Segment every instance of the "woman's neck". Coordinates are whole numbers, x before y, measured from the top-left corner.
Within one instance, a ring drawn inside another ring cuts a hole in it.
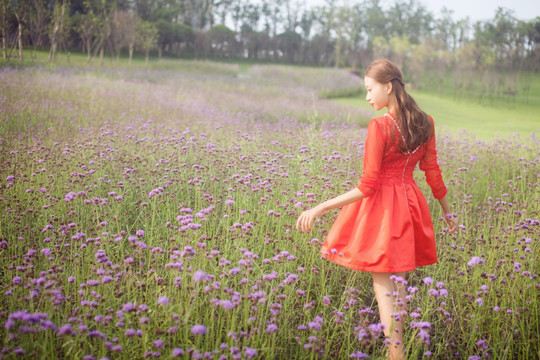
[[[388,112],[396,117],[398,116],[399,112],[399,108],[396,100],[395,97],[392,97],[389,102],[388,107],[387,105]]]

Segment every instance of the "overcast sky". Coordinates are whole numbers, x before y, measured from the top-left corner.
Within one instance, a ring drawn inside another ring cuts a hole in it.
[[[445,6],[454,12],[454,19],[458,20],[468,16],[472,22],[490,19],[494,17],[497,7],[504,7],[514,11],[515,15],[518,19],[525,20],[533,19],[540,15],[540,0],[419,0],[419,2],[425,5],[427,9],[436,16],[440,16],[440,10]],[[325,0],[299,0],[304,2],[309,8],[316,6],[325,4]],[[337,0],[341,4],[352,5],[358,2],[353,0]],[[396,0],[381,0],[382,7],[392,5]]]

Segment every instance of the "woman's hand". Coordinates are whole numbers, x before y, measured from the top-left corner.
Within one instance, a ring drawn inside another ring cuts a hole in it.
[[[302,233],[309,233],[312,227],[313,221],[318,217],[324,214],[326,212],[320,204],[315,207],[305,211],[300,215],[297,221],[296,226],[296,230],[301,229]]]
[[[449,232],[450,234],[455,233],[458,227],[458,220],[457,215],[453,214],[445,214],[444,219],[448,226],[450,231]]]

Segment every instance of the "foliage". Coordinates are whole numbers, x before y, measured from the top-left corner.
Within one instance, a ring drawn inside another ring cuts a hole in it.
[[[123,24],[127,18],[134,21],[141,19],[152,23],[159,28],[158,48],[160,56],[194,56],[204,58],[211,56],[224,57],[223,51],[208,45],[208,37],[214,37],[216,26],[232,26],[233,34],[237,42],[226,51],[228,57],[324,66],[365,67],[376,57],[384,56],[403,64],[403,68],[425,68],[442,73],[459,70],[463,62],[471,64],[475,71],[537,71],[540,60],[538,45],[540,38],[540,17],[529,19],[516,19],[511,9],[498,8],[491,20],[472,22],[468,19],[455,19],[452,12],[445,7],[438,18],[429,12],[420,0],[396,1],[383,8],[381,0],[364,0],[349,6],[330,1],[321,6],[310,8],[292,0],[267,0],[257,3],[246,0],[209,0],[188,2],[175,0],[146,0],[128,1],[74,0],[68,4],[71,10],[68,17],[77,17],[78,31],[70,33],[65,42],[73,47],[86,49],[90,59],[97,53],[102,57],[105,52],[117,57],[124,47],[121,40],[129,32]],[[30,25],[28,35],[23,34],[19,47],[29,43],[35,47],[54,46],[56,37],[46,40],[42,35],[44,21],[53,18],[54,9],[69,2],[62,0],[30,0],[26,2],[11,2],[4,0],[2,4],[2,39],[7,59],[8,42],[13,43],[17,34],[19,22]],[[433,50],[415,53],[425,47]],[[17,22],[17,15],[24,17],[24,21]],[[468,47],[474,47],[474,52],[469,51]]]
[[[234,32],[230,29],[224,25],[216,25],[209,30],[206,38],[208,42],[208,45],[210,54],[220,57],[229,56],[235,49],[236,45],[236,41]]]

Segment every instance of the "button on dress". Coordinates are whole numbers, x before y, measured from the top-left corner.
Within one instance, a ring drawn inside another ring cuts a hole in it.
[[[417,267],[437,263],[437,257],[434,230],[430,212],[425,198],[413,178],[413,171],[418,163],[436,199],[444,197],[447,192],[437,160],[436,143],[434,131],[428,141],[420,146],[415,152],[404,153],[399,150],[401,136],[391,114],[370,121],[365,145],[363,165],[363,175],[357,187],[364,194],[364,198],[343,207],[329,232],[321,249],[322,255],[340,265],[356,270],[387,273],[411,271]]]

